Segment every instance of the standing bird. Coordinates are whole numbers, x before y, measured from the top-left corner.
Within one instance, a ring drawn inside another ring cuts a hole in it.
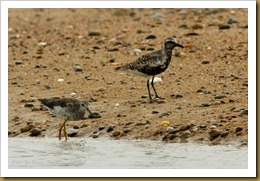
[[[173,48],[178,47],[179,47],[183,48],[184,46],[177,43],[177,40],[175,36],[168,38],[165,39],[161,49],[142,56],[135,61],[126,65],[114,68],[116,69],[114,70],[119,70],[128,71],[134,74],[140,75],[148,77],[147,82],[147,87],[149,95],[150,100],[152,99],[150,91],[150,77],[152,77],[151,84],[155,94],[155,98],[158,99],[164,99],[160,97],[159,97],[155,89],[154,84],[154,79],[155,75],[159,74],[165,71],[168,67],[171,61],[172,52]]]
[[[48,99],[38,99],[41,103],[47,107],[54,115],[65,120],[63,124],[60,126],[59,131],[59,139],[61,139],[61,132],[63,128],[65,138],[67,141],[66,123],[67,121],[72,120],[78,120],[83,119],[86,109],[92,116],[92,113],[88,107],[88,102],[84,101],[80,101],[76,99],[72,98],[63,98],[59,99],[55,98],[52,98]]]

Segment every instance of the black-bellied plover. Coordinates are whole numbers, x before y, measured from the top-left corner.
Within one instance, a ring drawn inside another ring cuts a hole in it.
[[[47,107],[54,115],[60,118],[64,119],[64,120],[63,124],[59,127],[59,139],[61,139],[61,133],[63,128],[65,138],[67,141],[66,123],[67,121],[72,120],[79,120],[84,118],[85,113],[86,109],[92,116],[92,113],[88,107],[88,102],[86,101],[80,101],[76,99],[72,98],[63,98],[59,99],[55,98],[52,98],[48,99],[38,99],[41,103]]]
[[[116,69],[114,70],[123,70],[128,71],[134,74],[146,76],[148,76],[147,83],[147,87],[149,95],[150,100],[152,99],[150,91],[150,77],[152,77],[151,82],[152,87],[154,91],[156,100],[157,99],[164,99],[160,97],[159,97],[155,89],[154,85],[154,81],[155,75],[159,74],[165,71],[168,67],[171,61],[172,52],[173,48],[178,47],[184,48],[183,47],[183,45],[177,43],[177,40],[175,36],[165,39],[161,49],[142,56],[135,61],[126,65],[114,68]]]

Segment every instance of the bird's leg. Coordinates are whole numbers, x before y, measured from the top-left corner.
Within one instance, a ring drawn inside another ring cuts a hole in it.
[[[60,126],[59,131],[59,140],[61,140],[61,133],[62,129],[64,126],[66,122],[65,120],[64,123]]]
[[[63,128],[65,139],[66,140],[67,140],[67,136],[68,138],[66,130],[66,125],[65,123],[63,127]],[[64,122],[66,123],[66,121]]]
[[[148,76],[147,82],[147,86],[150,100],[152,99],[150,91],[150,86],[149,88],[150,84],[149,86],[150,83],[149,78]]]
[[[158,95],[155,89],[154,84],[154,79],[155,75],[154,77],[153,75],[151,83],[153,89],[156,96],[155,99],[165,99],[163,98],[158,96]]]

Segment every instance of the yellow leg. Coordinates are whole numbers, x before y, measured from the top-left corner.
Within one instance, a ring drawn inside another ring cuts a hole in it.
[[[63,128],[65,139],[66,141],[67,139],[67,135],[66,128],[66,124],[64,124],[64,128]]]
[[[66,122],[65,120],[64,123],[60,126],[59,131],[59,140],[61,140],[61,133],[62,129],[64,126]]]

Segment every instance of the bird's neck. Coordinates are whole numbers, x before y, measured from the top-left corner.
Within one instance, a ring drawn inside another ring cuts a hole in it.
[[[167,49],[163,47],[162,48],[162,55],[163,59],[162,57],[162,63],[165,64],[169,65],[170,61],[171,63],[172,50],[174,49]]]

